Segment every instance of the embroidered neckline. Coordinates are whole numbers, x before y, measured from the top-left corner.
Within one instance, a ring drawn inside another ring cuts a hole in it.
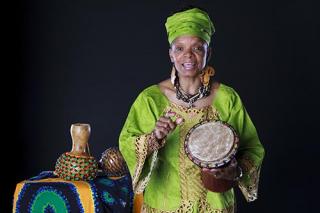
[[[208,108],[212,107],[212,105],[208,105],[200,108],[194,108],[196,107],[190,108],[189,108],[185,106],[179,105],[173,102],[169,102],[169,106],[175,108],[179,109],[180,111],[189,112],[198,112],[198,113],[206,111]]]

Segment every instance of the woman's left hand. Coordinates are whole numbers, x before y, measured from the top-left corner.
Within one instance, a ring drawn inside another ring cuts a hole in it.
[[[236,159],[234,158],[227,166],[222,168],[212,169],[203,168],[202,171],[207,172],[214,176],[217,180],[218,179],[235,180],[238,175],[238,164]]]

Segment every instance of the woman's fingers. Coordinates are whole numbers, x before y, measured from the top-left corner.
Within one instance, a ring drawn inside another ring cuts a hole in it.
[[[203,168],[202,171],[207,172],[209,173],[217,179],[230,179],[230,178],[229,175],[230,177],[229,171],[228,171],[224,168],[213,169]]]
[[[157,123],[158,125],[166,128],[170,128],[170,130],[173,130],[176,126],[176,124],[169,118],[164,117],[160,117]]]
[[[178,125],[183,123],[184,121],[184,120],[181,115],[176,113],[177,112],[169,111],[165,114],[165,116],[163,117],[170,118],[171,121],[171,117],[175,116],[176,117],[175,124],[179,124]]]
[[[233,158],[230,163],[230,167],[237,167],[238,165],[238,163],[236,159],[234,158]]]
[[[165,134],[168,134],[170,130],[170,129],[167,128],[162,126],[157,125],[157,130]]]
[[[203,168],[202,171],[209,173],[215,177],[215,178],[220,179],[223,172],[223,170],[221,169],[213,169]]]
[[[156,123],[154,131],[157,139],[162,139],[166,136],[172,131],[176,128],[176,126],[181,124],[185,121],[184,120],[181,116],[176,113],[172,111],[170,111],[165,114],[165,115],[160,117]],[[174,121],[173,122],[172,117],[176,117],[176,120]]]
[[[219,179],[223,177],[224,173],[224,170],[222,169],[212,169],[210,170],[212,174],[213,174],[215,178]]]
[[[158,121],[165,122],[172,122],[171,118],[170,117],[166,117],[162,116],[158,119]]]
[[[184,120],[182,117],[178,117],[180,118],[177,118],[175,122],[176,122],[176,124],[180,125],[181,124],[185,121]]]
[[[156,127],[154,131],[155,137],[159,140],[163,139],[166,135],[166,134],[161,128],[163,127]]]

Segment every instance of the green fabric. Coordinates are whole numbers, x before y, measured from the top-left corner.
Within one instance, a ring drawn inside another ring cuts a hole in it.
[[[181,202],[179,168],[179,127],[177,127],[173,133],[168,136],[165,147],[159,150],[158,158],[159,158],[157,167],[153,172],[149,183],[144,192],[144,202],[154,208],[166,210],[173,210],[179,207]],[[153,85],[141,92],[133,104],[131,108],[119,138],[119,147],[128,165],[132,177],[136,166],[135,139],[139,136],[145,134],[150,133],[153,129],[157,120],[162,114],[165,109],[170,103],[160,90],[158,85]],[[247,112],[244,107],[238,94],[230,87],[221,83],[212,105],[219,113],[220,119],[227,122],[233,126],[239,135],[240,141],[240,147],[238,152],[238,156],[248,156],[257,168],[260,167],[264,154],[264,149],[261,144],[258,137],[257,132]],[[207,200],[210,205],[216,209],[223,209],[233,205],[235,201],[233,188],[225,193],[221,193],[207,192]],[[246,174],[243,183],[246,186],[252,186],[252,180],[251,176]],[[148,171],[150,162],[146,162],[144,166],[143,177]],[[163,209],[164,204],[167,209]],[[167,201],[163,203],[164,198]]]
[[[168,18],[165,24],[167,32],[169,44],[170,43],[179,36],[186,35],[192,35],[197,36],[201,38],[209,44],[210,44],[211,37],[215,30],[214,26],[207,13],[197,8],[193,8],[185,11],[176,13]]]
[[[55,212],[67,213],[67,209],[68,209],[65,202],[56,192],[45,191],[40,193],[35,197],[35,198],[33,203],[30,209],[31,209],[31,212],[45,212],[45,209],[50,206],[54,211]]]

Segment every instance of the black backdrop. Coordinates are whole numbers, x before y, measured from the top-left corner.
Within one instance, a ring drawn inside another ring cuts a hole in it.
[[[10,53],[8,58],[9,70],[2,71],[10,74],[9,78],[2,78],[4,83],[9,79],[10,84],[2,89],[8,100],[4,106],[3,115],[6,119],[4,135],[10,136],[3,141],[5,147],[2,154],[9,153],[10,158],[1,156],[10,169],[3,170],[1,177],[1,203],[0,212],[10,212],[15,184],[44,170],[53,170],[55,162],[59,155],[72,147],[69,131],[71,123],[82,122],[90,123],[92,130],[90,141],[91,152],[98,158],[105,149],[112,146],[117,146],[118,136],[131,104],[142,89],[169,77],[170,67],[167,42],[164,24],[167,16],[186,1],[61,1],[40,1],[31,0],[15,3],[9,26],[9,41]],[[216,79],[234,88],[240,95],[257,129],[266,152],[259,189],[260,197],[256,202],[247,204],[237,190],[239,212],[316,212],[318,181],[316,164],[320,146],[317,138],[318,90],[319,55],[317,43],[319,39],[318,11],[316,1],[254,1],[193,1],[198,5],[208,10],[216,27],[216,33],[213,38],[213,56],[210,62],[216,69]]]

